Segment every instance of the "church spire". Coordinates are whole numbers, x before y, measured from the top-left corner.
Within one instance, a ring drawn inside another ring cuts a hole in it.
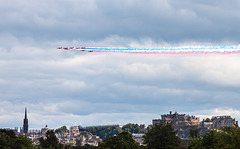
[[[25,119],[27,119],[27,108],[25,106]]]
[[[28,130],[28,125],[27,112],[27,108],[25,106],[25,117],[23,121],[23,133],[27,134]]]

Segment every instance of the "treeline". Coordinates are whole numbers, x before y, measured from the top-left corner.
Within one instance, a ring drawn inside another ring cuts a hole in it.
[[[17,137],[13,130],[0,129],[0,149],[18,149],[27,148],[32,149],[36,147],[32,144],[32,140],[31,142],[27,137],[22,135],[18,136]]]
[[[239,149],[240,147],[240,129],[237,125],[236,127],[230,126],[226,126],[228,127],[224,127],[218,130],[211,130],[207,133],[199,135],[196,131],[192,131],[192,133],[191,137],[192,141],[188,144],[187,149],[200,149],[198,148],[205,149]]]
[[[148,125],[148,126],[146,129],[144,125],[141,125],[130,123],[127,124],[122,127],[117,126],[119,125],[107,126],[97,127],[99,126],[94,127],[80,128],[81,134],[79,134],[85,136],[92,135],[96,135],[100,137],[101,139],[105,139],[108,136],[114,136],[124,131],[125,131],[131,134],[136,133],[146,133],[152,126],[153,125]],[[68,131],[66,126],[63,126],[55,130],[55,133],[65,132]]]
[[[66,126],[62,126],[62,127],[56,129],[55,132],[56,133],[67,132],[68,130]]]
[[[123,131],[116,135],[112,136],[108,136],[99,144],[98,148],[103,149],[148,149],[178,149],[180,146],[181,140],[177,135],[176,137],[177,131],[169,124],[164,125],[155,125],[143,136],[144,140],[144,146],[138,146],[137,142],[134,141],[130,133],[126,131]],[[240,149],[240,128],[238,127],[228,126],[230,127],[224,127],[218,130],[211,130],[207,133],[203,134],[199,134],[197,130],[190,130],[190,141],[186,149]],[[54,131],[50,130],[47,132],[45,137],[39,138],[39,146],[34,146],[30,140],[25,136],[16,136],[13,130],[0,129],[0,149],[53,149],[74,148],[76,147],[64,145],[59,143]]]
[[[172,126],[173,125],[167,124],[169,125],[157,125],[155,126],[146,133],[144,137],[145,141],[143,142],[148,146],[138,146],[137,142],[134,141],[130,133],[126,131],[123,131],[118,134],[114,136],[108,136],[99,144],[98,148],[103,149],[138,149],[153,148],[158,149],[155,147],[162,147],[169,148],[174,147],[174,148],[178,146],[180,142],[180,138],[176,137],[176,132]],[[47,131],[46,136],[38,139],[40,144],[36,146],[32,144],[33,142],[27,139],[26,136],[16,136],[13,130],[7,130],[3,129],[1,130],[0,131],[0,148],[7,149],[64,149],[62,148],[69,149],[74,148],[76,147],[61,144],[59,143],[54,131],[51,130]],[[132,125],[128,124],[124,129],[135,128],[136,125]],[[136,129],[131,129],[132,132],[137,132]],[[137,130],[140,131],[142,130]]]
[[[190,131],[190,141],[187,146],[180,146],[181,140],[177,135],[176,137],[177,131],[169,124],[165,125],[156,125],[151,129],[143,136],[144,140],[144,146],[137,146],[135,141],[131,137],[129,133],[123,132],[116,136],[111,137],[107,137],[99,146],[100,149],[119,149],[119,148],[123,149],[127,149],[131,148],[136,149],[177,149],[181,148],[192,149],[240,149],[240,128],[237,126],[227,126],[217,130],[212,129],[208,132],[204,134],[199,134],[198,130],[194,129]]]
[[[114,136],[124,131],[128,132],[129,134],[138,133],[144,133],[151,128],[151,125],[149,125],[146,129],[143,125],[133,124],[129,123],[129,124],[124,125],[122,128],[118,126],[101,127],[91,127],[85,130],[87,132],[91,133],[92,135],[96,135],[100,137],[101,139],[105,139],[108,136]]]
[[[161,125],[154,125],[148,132],[147,131],[143,137],[144,141],[144,145],[139,146],[129,133],[124,131],[117,135],[112,137],[108,137],[102,141],[99,145],[99,149],[176,149],[180,148],[181,139],[177,136],[177,132],[170,123],[165,125],[159,124]]]
[[[15,132],[12,130],[0,129],[0,149],[63,149],[64,147],[64,145],[59,143],[58,140],[58,139],[55,134],[54,131],[51,130],[47,131],[46,136],[38,139],[39,141],[39,145],[33,145],[33,142],[28,139],[25,135],[22,135],[16,136]]]

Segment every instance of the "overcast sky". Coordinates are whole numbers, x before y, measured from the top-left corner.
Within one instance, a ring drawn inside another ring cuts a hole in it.
[[[55,49],[59,46],[78,46],[150,48],[155,47],[166,47],[200,45],[235,45],[240,43],[240,1],[236,0],[227,1],[223,0],[203,0],[199,1],[185,0],[150,0],[146,1],[140,0],[43,0],[39,1],[21,0],[0,0],[0,106],[0,127],[23,127],[24,107],[28,108],[29,129],[44,127],[46,124],[51,128],[57,128],[64,125],[70,126],[77,125],[87,126],[94,125],[137,123],[151,124],[152,119],[159,118],[161,114],[166,114],[170,110],[197,116],[204,118],[219,115],[230,115],[240,121],[240,112],[239,108],[240,100],[240,55],[168,55],[113,53],[88,53],[73,51],[62,51]]]

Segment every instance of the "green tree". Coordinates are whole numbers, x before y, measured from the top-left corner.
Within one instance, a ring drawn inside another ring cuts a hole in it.
[[[0,131],[0,148],[3,149],[1,148],[6,148],[7,149],[12,147],[13,139],[12,139],[6,134]]]
[[[195,138],[192,138],[192,139],[188,144],[186,148],[187,149],[203,149],[201,143],[201,138],[199,137]]]
[[[21,135],[19,136],[18,136],[16,140],[15,145],[16,148],[14,149],[23,149],[21,148],[28,149],[38,148],[34,146],[32,141],[31,141],[25,136]]]
[[[67,132],[68,130],[66,126],[63,126],[55,130],[55,133]]]
[[[53,130],[48,130],[50,131],[47,131],[45,140],[43,137],[39,138],[40,146],[41,147],[48,149],[49,148],[59,149],[62,148],[62,144],[59,143],[57,138]]]
[[[209,132],[202,135],[202,138],[201,143],[204,148],[210,149],[214,149],[217,142],[217,131],[215,130],[210,130]]]
[[[220,130],[218,132],[217,140],[218,138],[217,145],[215,145],[219,148],[237,149],[239,149],[240,147],[240,131],[239,127],[235,127],[229,126],[228,127],[224,127]]]
[[[91,133],[91,134],[99,136],[101,139],[104,139],[108,136],[113,136],[118,134],[122,131],[120,127],[116,126],[110,126],[108,127],[91,127],[86,130],[86,131]]]
[[[146,132],[148,132],[151,128],[152,130],[153,125],[151,124],[149,125],[148,125],[145,131]]]
[[[200,149],[198,148],[205,149],[215,149],[218,141],[217,135],[218,137],[218,132],[215,130],[210,130],[209,132],[201,135],[196,138],[193,138],[191,142],[188,144],[187,149]]]
[[[160,125],[155,125],[143,136],[144,140],[144,144],[148,145],[147,146],[147,148],[152,149],[152,148],[157,149],[173,149],[177,148],[180,144],[181,139],[177,136],[176,137],[177,131],[175,131],[171,124],[165,124],[167,125],[158,124]]]
[[[93,134],[87,131],[83,131],[79,134],[86,137],[87,137],[92,135]]]
[[[205,122],[211,122],[211,119],[210,118],[206,118]]]
[[[211,130],[207,133],[201,135],[196,138],[192,139],[192,141],[188,144],[187,149],[199,149],[197,148],[206,149],[240,149],[240,131],[239,127],[235,127],[229,126],[228,127],[224,127],[219,130]]]
[[[16,135],[13,130],[0,129],[0,148],[3,149],[21,149],[23,148],[28,149],[32,149],[36,148],[32,143],[34,142],[30,141],[26,136],[19,135],[21,136],[16,136]]]
[[[195,129],[190,129],[189,132],[189,138],[197,138],[199,136],[199,132],[197,128]]]
[[[100,142],[99,148],[102,149],[139,149],[139,145],[138,147],[137,143],[128,132],[124,131],[125,132],[122,132],[115,136],[109,137],[111,136],[107,136],[106,139],[105,138],[101,144]]]
[[[132,134],[133,133],[141,133],[139,132],[144,133],[144,129],[142,132],[140,126],[137,124],[132,124],[130,123],[125,125],[122,127],[123,132],[124,131],[126,131]]]
[[[75,146],[77,145],[72,141],[71,141],[65,145],[65,149],[71,149]]]

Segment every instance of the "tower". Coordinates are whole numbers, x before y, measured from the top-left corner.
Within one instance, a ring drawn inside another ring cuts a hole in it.
[[[28,130],[28,125],[27,112],[27,108],[25,106],[25,117],[23,123],[23,133],[26,134],[27,134]]]

